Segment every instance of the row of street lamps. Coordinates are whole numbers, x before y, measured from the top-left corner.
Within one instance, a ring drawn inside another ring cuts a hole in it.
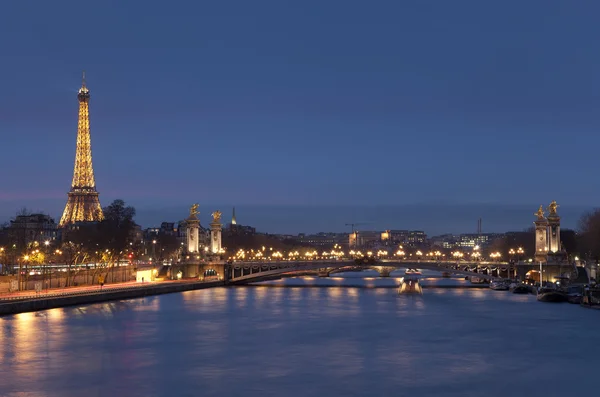
[[[307,251],[302,254],[297,251],[291,251],[285,254],[272,248],[253,249],[249,250],[240,249],[231,259],[243,260],[247,259],[252,260],[284,260],[282,259],[295,260],[301,258],[311,260],[325,258],[339,258],[350,257],[354,258],[367,257],[375,257],[384,258],[390,255],[388,251],[384,250],[362,252],[358,250],[350,250],[347,255],[342,251],[340,246],[336,245],[331,251],[325,251],[320,254],[317,250],[313,250]],[[455,251],[450,254],[455,260],[459,261],[466,257],[476,261],[482,259],[483,257],[479,246],[475,246],[470,254],[460,251]],[[438,250],[426,253],[417,250],[414,255],[417,259],[424,258],[434,260],[440,260],[447,256]],[[402,246],[392,255],[402,259],[408,256],[412,258],[414,253],[407,254],[404,250]],[[497,251],[490,254],[489,256],[492,261],[501,261],[502,254]],[[511,256],[518,254],[519,256],[524,254],[524,250],[520,247],[516,249],[510,249],[508,253]]]

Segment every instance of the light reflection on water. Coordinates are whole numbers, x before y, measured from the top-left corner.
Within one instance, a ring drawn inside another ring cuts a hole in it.
[[[324,288],[254,286],[233,288],[220,288],[24,314],[0,318],[0,395],[89,396],[139,395],[144,396],[253,396],[400,395],[441,396],[505,396],[515,394],[533,396],[573,395],[593,391],[600,347],[597,337],[600,313],[567,304],[541,304],[533,296],[483,289],[426,289],[423,296],[398,296],[395,289],[342,287]],[[579,372],[576,383],[555,381],[572,377]]]

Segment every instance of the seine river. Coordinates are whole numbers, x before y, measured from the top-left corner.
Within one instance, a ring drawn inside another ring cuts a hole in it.
[[[573,305],[540,303],[533,297],[483,289],[425,289],[423,296],[398,296],[394,288],[364,288],[348,286],[348,279],[333,278],[329,280],[288,280],[261,286],[210,289],[147,298],[21,314],[0,318],[0,396],[174,396],[545,396],[591,396],[600,394],[600,312]],[[386,285],[391,280],[360,279],[358,285]],[[339,287],[318,288],[324,283]]]

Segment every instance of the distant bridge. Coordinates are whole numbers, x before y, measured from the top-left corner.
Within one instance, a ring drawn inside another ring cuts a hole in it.
[[[228,267],[228,279],[231,284],[243,284],[265,280],[309,274],[314,274],[325,277],[333,273],[344,271],[375,270],[383,277],[388,277],[392,271],[399,269],[409,269],[430,270],[442,272],[449,272],[453,274],[465,276],[475,276],[489,280],[498,278],[500,271],[506,271],[510,265],[509,262],[459,261],[413,260],[399,260],[387,259],[365,260],[343,259],[332,259],[328,260],[287,260],[275,261],[271,260],[265,261],[232,261]]]

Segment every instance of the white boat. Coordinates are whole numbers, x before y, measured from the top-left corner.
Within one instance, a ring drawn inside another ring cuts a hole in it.
[[[472,284],[481,284],[485,283],[486,280],[483,278],[482,278],[475,276],[469,276],[469,279]]]
[[[417,277],[405,277],[401,279],[400,286],[398,290],[398,294],[422,294],[422,288]]]
[[[494,290],[501,291],[506,291],[510,289],[510,284],[511,284],[510,280],[495,280],[490,283],[490,288]]]

